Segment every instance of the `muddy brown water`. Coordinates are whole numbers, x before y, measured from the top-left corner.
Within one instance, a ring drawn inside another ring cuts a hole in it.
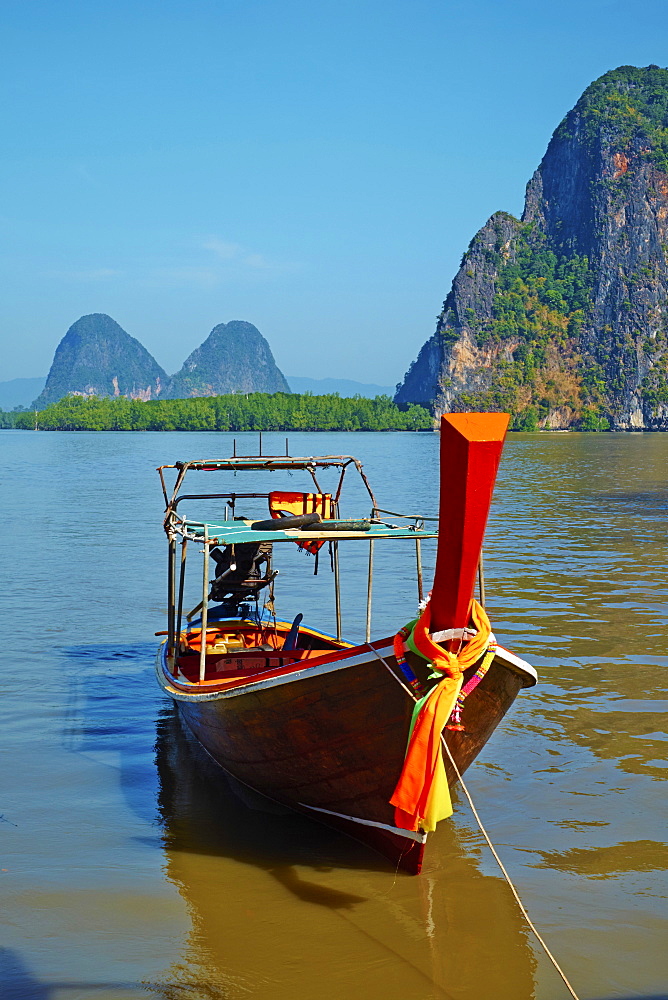
[[[4,628],[0,709],[2,759],[0,778],[1,895],[0,994],[3,1000],[288,998],[366,1000],[557,999],[569,995],[532,938],[482,839],[463,796],[429,843],[424,874],[416,878],[394,873],[384,860],[348,839],[290,814],[261,812],[254,800],[239,798],[194,747],[153,680],[154,633],[164,627],[164,554],[156,464],[176,459],[230,454],[228,434],[78,434],[0,431],[4,530],[1,590]],[[531,914],[578,993],[583,998],[668,997],[666,800],[668,435],[511,434],[507,443],[486,541],[487,606],[498,637],[539,669],[540,685],[523,693],[466,778],[479,811]],[[351,452],[363,459],[383,507],[436,513],[438,439],[432,434],[291,434],[292,453]],[[397,543],[379,556],[373,631],[384,635],[414,615],[413,554]],[[332,628],[331,574],[295,551],[286,557],[278,601],[286,617],[303,610],[311,623]],[[357,639],[363,630],[366,552],[344,553],[344,633]],[[257,438],[238,434],[238,450],[256,450]],[[367,509],[354,490],[350,515]]]

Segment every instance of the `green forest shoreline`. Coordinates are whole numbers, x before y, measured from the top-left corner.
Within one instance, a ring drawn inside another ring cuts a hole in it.
[[[337,394],[320,395],[288,393],[255,393],[143,401],[124,398],[69,395],[43,409],[19,409],[8,412],[0,410],[0,429],[60,431],[234,431],[433,431],[438,428],[435,418],[427,408],[414,404],[400,409],[389,396],[367,397],[341,397]],[[534,432],[540,430],[537,419],[528,422],[525,414],[515,414],[509,430]],[[581,422],[570,431],[594,431],[609,430],[609,424]]]
[[[286,393],[253,393],[146,401],[117,398],[69,395],[42,410],[0,411],[0,427],[27,430],[108,431],[429,431],[434,430],[434,418],[426,408],[413,404],[402,410],[386,395],[374,398]]]

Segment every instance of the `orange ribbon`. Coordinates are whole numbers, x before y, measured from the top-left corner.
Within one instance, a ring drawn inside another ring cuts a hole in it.
[[[410,737],[402,771],[390,802],[395,808],[395,823],[400,828],[415,831],[421,829],[427,832],[434,829],[438,821],[452,814],[452,808],[441,748],[441,734],[451,714],[461,689],[464,670],[479,660],[488,646],[491,628],[488,616],[480,604],[474,598],[471,609],[471,617],[477,632],[457,654],[448,651],[433,640],[429,632],[431,613],[430,602],[414,626],[412,638],[415,648],[444,677],[420,703]]]

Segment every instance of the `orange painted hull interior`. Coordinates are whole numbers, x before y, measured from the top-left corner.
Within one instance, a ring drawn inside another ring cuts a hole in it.
[[[282,648],[292,625],[283,622],[267,623],[259,628],[255,623],[226,621],[213,624],[206,629],[205,674],[203,680],[210,682],[238,679],[307,660],[321,657],[327,653],[350,648],[350,644],[336,640],[304,627],[300,628],[299,639],[299,648],[288,650]],[[180,634],[179,650],[176,660],[179,675],[191,682],[199,681],[201,642],[201,627]]]

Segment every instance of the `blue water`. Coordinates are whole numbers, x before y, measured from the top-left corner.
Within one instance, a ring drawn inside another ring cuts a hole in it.
[[[266,816],[233,797],[185,738],[153,679],[154,633],[165,627],[165,549],[157,465],[178,459],[229,455],[230,434],[80,434],[0,431],[4,533],[1,585],[4,631],[0,709],[2,738],[1,805],[3,932],[0,953],[1,998],[261,998],[386,999],[560,998],[567,993],[531,938],[460,794],[454,816],[431,838],[423,877],[394,876],[384,862],[351,841],[291,815]],[[667,861],[665,792],[667,683],[666,606],[667,435],[510,435],[506,447],[486,541],[487,600],[496,635],[538,668],[541,685],[521,697],[466,778],[474,799],[533,917],[582,998],[668,996],[665,950]],[[412,513],[436,514],[438,438],[430,434],[293,434],[292,454],[351,453],[362,459],[382,507]],[[332,581],[325,558],[315,579],[312,559],[290,548],[280,565],[277,612],[291,618],[298,610],[326,630],[334,629]],[[414,547],[397,542],[377,553],[373,633],[388,634],[415,613]],[[367,549],[342,553],[344,636],[363,637]],[[352,489],[343,514],[368,513],[364,492]],[[237,451],[257,450],[255,435],[237,435]],[[424,546],[428,580],[434,547]]]

